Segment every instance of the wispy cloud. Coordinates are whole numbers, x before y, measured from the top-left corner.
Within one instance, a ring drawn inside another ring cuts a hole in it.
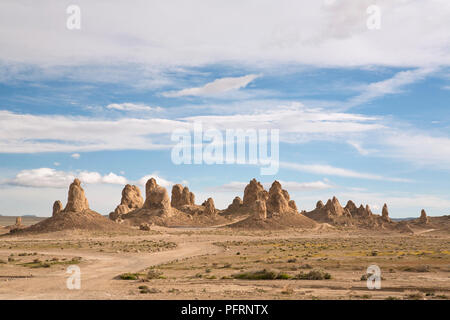
[[[297,171],[304,172],[312,173],[322,175],[338,176],[342,177],[362,179],[375,180],[381,180],[397,182],[412,182],[408,179],[387,177],[380,175],[368,173],[354,171],[349,169],[334,167],[329,165],[317,164],[303,164],[287,162],[280,162],[280,167]]]
[[[400,132],[396,131],[392,131],[390,134],[383,136],[383,142],[386,147],[385,156],[392,157],[417,164],[441,168],[448,169],[450,168],[450,138],[447,136],[442,136],[431,135],[427,133],[416,131],[411,132],[405,131]]]
[[[164,92],[162,96],[169,97],[198,96],[212,96],[222,94],[230,91],[237,90],[244,88],[250,83],[261,75],[251,74],[246,76],[238,77],[230,77],[217,79],[212,82],[208,83],[201,87],[198,87],[183,89],[179,91],[174,91]]]
[[[110,110],[127,111],[161,111],[162,109],[163,108],[157,106],[155,107],[150,106],[142,104],[128,103],[114,103],[106,106],[105,108]]]
[[[329,112],[318,109],[309,109],[299,104],[294,104],[287,106],[279,106],[274,110],[250,113],[239,112],[232,115],[219,115],[186,117],[175,120],[160,118],[134,118],[130,117],[110,120],[102,118],[72,117],[57,115],[42,115],[20,114],[0,110],[0,153],[72,152],[111,150],[151,150],[169,148],[174,144],[170,142],[170,134],[176,129],[192,129],[193,122],[202,122],[205,127],[214,127],[220,130],[233,129],[283,129],[280,139],[286,142],[295,142],[318,139],[318,140],[335,139],[342,137],[348,138],[352,134],[376,130],[384,128],[378,121],[377,117],[357,115],[359,114]]]
[[[436,71],[436,68],[427,67],[411,70],[398,72],[392,77],[388,79],[377,82],[371,83],[362,88],[362,92],[355,97],[351,98],[348,102],[344,103],[344,107],[348,108],[360,105],[370,101],[374,99],[382,97],[391,94],[395,94],[400,92],[406,86],[415,83],[424,79],[433,72]]]

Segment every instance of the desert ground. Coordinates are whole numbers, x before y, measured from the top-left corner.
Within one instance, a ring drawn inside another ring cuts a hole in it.
[[[121,233],[82,231],[65,231],[23,235],[7,234],[9,230],[3,229],[0,241],[0,299],[361,299],[448,299],[450,295],[450,237],[448,233],[430,229],[410,234],[348,230],[338,228],[328,229],[319,226],[314,229],[264,230],[237,230],[229,227],[175,228],[152,226],[148,232],[137,229]],[[365,279],[367,266],[377,264],[381,270],[381,290],[368,290]],[[65,284],[70,274],[66,273],[67,266],[76,264],[81,269],[81,289],[69,290]],[[24,217],[22,223],[29,224],[28,218]]]

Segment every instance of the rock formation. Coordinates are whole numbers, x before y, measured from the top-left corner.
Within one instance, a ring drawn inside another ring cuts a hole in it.
[[[180,208],[185,205],[194,205],[195,203],[195,195],[191,192],[190,192],[188,187],[187,186],[183,188],[183,186],[179,184],[175,184],[172,189],[171,206],[175,208]]]
[[[68,195],[68,201],[66,206],[64,210],[64,212],[80,212],[89,209],[89,205],[83,189],[81,186],[81,183],[79,179],[75,179],[71,185],[70,184]]]
[[[294,200],[290,200],[288,203],[289,207],[296,211],[298,211],[297,205],[296,204]]]
[[[133,210],[143,207],[143,199],[140,190],[137,186],[127,184],[122,191],[122,195],[121,202],[116,208],[109,216],[111,220],[118,220],[123,215],[128,213]]]
[[[146,186],[146,198],[144,203],[143,208],[152,210],[156,209],[160,209],[162,214],[169,215],[171,214],[171,210],[170,199],[168,195],[167,190],[163,187],[158,185],[155,179],[153,177],[147,181]]]
[[[356,205],[353,201],[349,200],[344,208],[344,210],[348,211],[349,214],[350,212],[350,216],[355,217],[364,218],[368,217],[372,215],[372,213],[369,206],[367,204],[365,207],[361,204],[358,208]]]
[[[253,218],[257,220],[264,220],[268,217],[267,216],[266,202],[262,200],[256,200],[256,202],[254,204],[254,213]]]
[[[278,215],[290,211],[291,207],[289,205],[289,195],[286,190],[283,190],[280,183],[278,181],[274,181],[269,191],[269,195],[266,204],[267,211],[269,216]]]
[[[423,209],[422,208],[421,213],[419,220],[419,223],[426,224],[430,223],[429,222],[429,217],[427,215],[425,210]]]
[[[205,209],[204,214],[208,215],[213,216],[216,214],[216,211],[214,202],[212,198],[209,198],[201,205],[205,207]]]
[[[322,201],[320,200],[319,200],[316,205],[316,209],[320,209],[324,207],[324,205]]]
[[[352,214],[358,210],[355,204],[351,201],[348,202],[345,208],[343,208],[337,198],[333,197],[334,198],[328,200],[324,206],[323,201],[318,201],[316,205],[316,209],[305,213],[306,216],[316,221],[330,223],[334,225],[339,225],[348,226],[352,225]]]
[[[22,224],[22,218],[20,217],[16,217],[15,227],[16,225],[16,227],[20,227]]]
[[[252,208],[255,202],[258,200],[266,201],[268,198],[268,194],[267,192],[262,185],[262,184],[255,179],[252,179],[249,184],[245,187],[243,201],[243,205],[247,207]]]
[[[136,186],[127,184],[122,191],[122,195],[121,202],[120,204],[125,206],[129,209],[133,209],[140,208],[143,206],[143,200],[140,189]]]
[[[336,197],[333,197],[333,199],[329,199],[325,205],[323,209],[331,216],[338,216],[336,217],[343,216],[351,216],[350,212],[342,207]]]
[[[52,216],[56,216],[62,212],[63,210],[63,203],[62,205],[61,201],[58,200],[54,202],[53,207],[53,211]]]
[[[227,211],[229,212],[233,212],[238,210],[242,207],[243,203],[242,199],[240,197],[236,196],[233,200],[233,202],[228,206]]]
[[[389,215],[387,204],[384,204],[382,210],[382,220],[386,221],[387,222],[391,222],[391,218],[390,220]]]

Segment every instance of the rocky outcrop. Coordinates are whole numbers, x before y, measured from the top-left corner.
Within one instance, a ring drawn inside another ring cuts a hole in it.
[[[180,208],[185,205],[194,205],[195,203],[195,195],[191,192],[190,192],[188,187],[187,186],[183,188],[183,186],[179,184],[175,184],[172,189],[171,206],[175,208]]]
[[[334,198],[328,200],[323,209],[328,213],[328,215],[337,217],[344,216],[351,216],[350,212],[342,207],[336,197],[332,197]]]
[[[18,227],[22,226],[22,218],[20,217],[16,217],[15,226]]]
[[[126,206],[127,208],[131,210],[135,209],[140,208],[143,206],[144,201],[140,190],[138,186],[127,184],[122,191],[122,196],[120,205]]]
[[[214,202],[212,198],[209,198],[201,205],[205,207],[204,214],[211,216],[212,216],[216,215],[216,211]]]
[[[294,200],[290,200],[288,203],[289,207],[297,212],[298,210],[297,206]]]
[[[425,210],[423,208],[421,211],[421,214],[418,220],[420,222],[418,223],[424,224],[428,224],[429,222],[429,217],[427,215]]]
[[[268,198],[268,194],[267,192],[262,185],[262,184],[255,179],[252,179],[248,185],[246,186],[244,190],[243,205],[247,207],[252,208],[255,202],[258,200],[266,201]]]
[[[256,202],[254,204],[254,211],[253,218],[257,220],[264,220],[268,217],[267,216],[266,202],[262,200],[256,200]]]
[[[127,184],[122,191],[122,195],[121,202],[114,211],[109,214],[110,219],[115,220],[121,219],[122,215],[124,215],[132,211],[143,207],[143,199],[139,187],[133,185]]]
[[[228,207],[226,210],[228,212],[234,212],[238,210],[243,206],[243,202],[241,198],[237,196],[233,199],[233,201]]]
[[[58,201],[55,201],[53,205],[53,209],[52,216],[56,216],[60,214],[63,210],[63,203],[62,205],[61,201],[57,200]]]
[[[349,200],[344,208],[344,210],[349,211],[347,212],[351,214],[349,215],[356,218],[358,217],[363,218],[368,217],[372,215],[372,213],[369,206],[367,204],[365,207],[361,204],[358,208],[356,205],[353,201]]]
[[[155,179],[152,178],[147,181],[146,186],[146,198],[143,207],[145,209],[153,210],[157,209],[161,210],[161,214],[167,215],[171,215],[171,210],[170,199],[166,189],[163,187],[158,185]]]
[[[351,210],[355,212],[358,209],[355,204],[351,201],[348,202],[345,208],[343,208],[337,198],[333,197],[334,198],[328,200],[324,206],[322,201],[318,201],[316,205],[316,209],[309,212],[303,213],[308,217],[316,221],[330,223],[334,225],[348,226],[352,225],[352,215]]]
[[[353,213],[358,211],[358,209],[355,203],[351,200],[349,200],[346,205],[345,208],[346,209],[351,213],[353,214]]]
[[[79,179],[75,179],[71,185],[70,184],[68,195],[68,201],[66,207],[65,206],[64,212],[80,212],[89,209],[89,205],[83,189],[81,186],[81,183]]]
[[[316,209],[320,209],[324,207],[324,205],[322,201],[320,199],[316,204]]]
[[[274,181],[269,191],[268,200],[267,198],[266,205],[268,216],[278,215],[290,211],[289,200],[289,195],[286,190],[283,190],[280,183],[278,181]]]
[[[391,218],[390,220],[389,215],[387,204],[384,204],[382,210],[382,218],[381,216],[382,220],[383,220],[387,222],[391,222]]]

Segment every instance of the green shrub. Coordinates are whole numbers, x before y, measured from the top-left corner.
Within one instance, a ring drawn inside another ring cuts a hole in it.
[[[138,280],[139,276],[139,274],[135,273],[124,273],[119,276],[119,278],[122,280]]]
[[[295,278],[297,280],[326,280],[331,279],[331,275],[330,274],[323,271],[317,270],[312,270],[311,272],[305,273],[302,272],[298,274]]]
[[[291,278],[291,276],[287,274],[283,273],[278,273],[274,271],[270,271],[265,269],[262,270],[249,272],[244,272],[237,274],[231,276],[236,279],[255,280],[286,280]]]
[[[150,269],[147,273],[147,274],[146,278],[150,280],[153,279],[160,279],[162,276],[162,272],[158,271],[159,270]]]

